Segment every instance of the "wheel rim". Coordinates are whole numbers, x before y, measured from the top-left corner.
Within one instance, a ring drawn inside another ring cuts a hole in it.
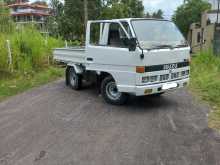
[[[112,100],[117,100],[121,97],[122,93],[118,91],[117,87],[115,82],[111,82],[107,84],[106,87],[106,93],[108,97]]]
[[[74,71],[71,70],[70,75],[70,82],[72,86],[75,86],[77,81],[77,76]]]

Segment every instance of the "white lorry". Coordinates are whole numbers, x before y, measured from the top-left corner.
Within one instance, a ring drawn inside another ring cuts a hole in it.
[[[183,87],[187,85],[189,81],[190,67],[190,48],[175,24],[168,20],[129,18],[127,19],[104,20],[94,21],[88,21],[86,33],[86,42],[85,47],[65,48],[59,48],[54,50],[54,59],[67,65],[66,72],[66,83],[73,89],[78,90],[81,88],[83,80],[90,81],[96,81],[100,88],[100,91],[105,101],[111,104],[120,105],[125,103],[130,93],[137,96],[150,95],[154,95],[158,96],[171,89],[175,89]]]

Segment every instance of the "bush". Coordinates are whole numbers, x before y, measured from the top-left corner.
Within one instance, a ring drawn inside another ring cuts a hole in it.
[[[192,62],[192,66],[191,70],[192,76],[191,82],[195,89],[201,90],[203,98],[205,100],[217,103],[220,103],[220,58],[219,58],[215,56],[210,52],[204,52],[200,54],[195,58],[193,58]]]
[[[5,69],[7,69],[8,66],[7,61],[7,53],[6,42],[5,38],[6,39],[5,35],[4,35],[0,33],[0,70]]]
[[[210,127],[216,128],[220,130],[220,58],[216,56],[214,56],[212,52],[202,52],[192,59],[191,72],[191,84],[190,86],[192,90],[196,92],[200,95],[202,99],[208,102],[212,105],[214,111],[210,114],[209,123]]]
[[[64,43],[61,39],[57,39],[50,37],[48,37],[44,36],[33,27],[32,26],[28,26],[23,28],[19,31],[13,31],[12,33],[8,34],[0,33],[0,70],[8,70],[7,61],[7,55],[6,40],[9,39],[11,44],[11,48],[13,61],[13,67],[15,71],[23,73],[31,72],[33,70],[37,70],[44,67],[48,66],[48,60],[52,59],[51,57],[52,53],[52,49],[56,47],[60,47],[64,45]]]

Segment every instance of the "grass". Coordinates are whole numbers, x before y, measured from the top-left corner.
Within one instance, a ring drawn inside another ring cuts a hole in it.
[[[13,74],[2,72],[0,70],[0,101],[4,100],[9,97],[25,91],[31,88],[39,86],[47,83],[57,79],[63,76],[64,74],[64,69],[56,67],[48,67],[50,68],[45,68],[41,70],[34,72],[22,75],[18,74]]]
[[[21,29],[19,29],[10,33],[0,33],[0,70],[5,70],[5,71],[9,70],[8,63],[8,52],[6,44],[6,40],[9,40],[10,42],[11,51],[12,55],[13,69],[20,72],[24,73],[42,68],[43,68],[48,65],[51,61],[52,57],[52,52],[53,48],[59,47],[63,47],[64,43],[61,39],[56,39],[52,37],[46,37],[41,34],[34,27],[30,27],[28,26]]]
[[[0,66],[0,101],[24,91],[33,87],[39,86],[54,80],[59,77],[63,76],[63,69],[57,68],[50,64],[54,62],[52,60],[52,52],[53,48],[59,47],[63,47],[64,43],[61,38],[55,38],[48,36],[43,35],[39,32],[34,24],[30,24],[25,26],[16,26],[14,22],[11,19],[8,8],[0,2]],[[8,46],[8,42],[9,40],[12,59],[12,63],[9,67]]]
[[[192,59],[191,72],[191,80],[190,89],[198,95],[199,95],[201,99],[207,102],[211,105],[212,109],[209,116],[209,126],[218,130],[220,130],[220,57],[218,57],[214,56],[211,52],[202,52]]]

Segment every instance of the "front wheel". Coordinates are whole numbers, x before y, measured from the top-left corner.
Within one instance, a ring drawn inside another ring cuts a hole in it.
[[[128,98],[128,95],[124,93],[118,91],[117,86],[114,80],[111,76],[106,77],[102,82],[101,87],[101,92],[102,96],[107,103],[115,105],[121,105],[125,104]]]

